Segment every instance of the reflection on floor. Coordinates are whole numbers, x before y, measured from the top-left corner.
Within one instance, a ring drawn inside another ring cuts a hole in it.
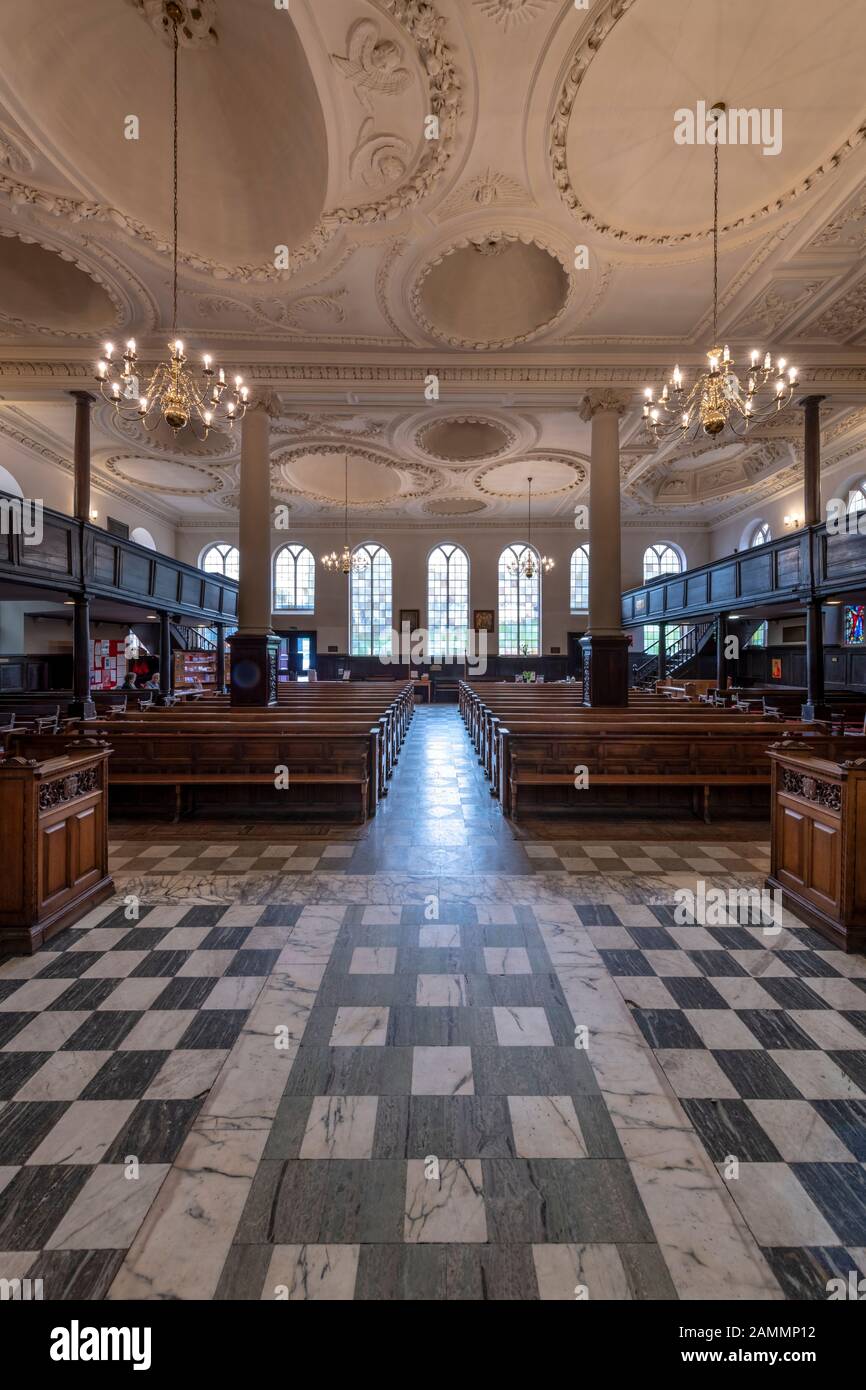
[[[0,1277],[42,1277],[46,1298],[482,1299],[825,1298],[828,1278],[866,1269],[866,960],[843,955],[786,914],[782,928],[678,925],[671,906],[678,886],[760,887],[767,867],[766,825],[756,826],[761,841],[722,840],[701,823],[605,840],[596,821],[585,843],[575,821],[509,826],[499,814],[453,707],[418,710],[387,800],[367,832],[258,827],[235,838],[166,825],[158,837],[117,826],[112,861],[119,895],[35,957],[0,963]]]

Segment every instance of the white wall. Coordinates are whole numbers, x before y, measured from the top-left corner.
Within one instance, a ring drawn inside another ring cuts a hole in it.
[[[473,608],[498,609],[497,561],[505,545],[525,539],[525,528],[519,524],[500,528],[473,528],[465,524],[426,530],[408,528],[380,531],[374,526],[350,529],[350,544],[372,541],[382,544],[391,555],[394,626],[398,626],[400,608],[419,608],[423,627],[426,622],[427,596],[426,565],[430,550],[441,541],[461,544],[470,558],[470,621]],[[322,554],[342,545],[342,531],[306,528],[299,523],[289,532],[272,532],[271,555],[285,542],[306,544],[316,559],[316,605],[314,614],[274,614],[278,626],[316,629],[318,650],[325,651],[332,644],[342,653],[347,650],[348,608],[348,580],[341,574],[330,574],[318,563]],[[554,569],[542,579],[542,652],[547,655],[555,645],[566,655],[568,633],[586,629],[586,615],[570,614],[570,558],[574,548],[588,540],[587,534],[569,528],[533,527],[533,544],[556,561]],[[642,530],[627,528],[623,533],[623,589],[643,581],[643,552],[650,543],[666,539],[683,547],[689,565],[703,564],[708,558],[707,532],[667,527]],[[214,528],[213,532],[201,529],[179,529],[177,558],[196,565],[205,546],[215,540],[237,544],[237,533],[228,528]],[[492,655],[498,651],[496,631],[487,645]]]
[[[802,481],[781,495],[745,510],[736,517],[714,528],[710,537],[710,558],[715,559],[732,554],[736,548],[743,549],[748,545],[747,535],[751,534],[758,522],[769,522],[773,540],[781,537],[787,531],[784,521],[785,514],[796,516],[802,524],[804,512]],[[822,505],[821,519],[825,519],[827,503],[831,497],[839,497],[847,502],[848,488],[866,475],[866,459],[855,458],[822,469],[821,481]]]

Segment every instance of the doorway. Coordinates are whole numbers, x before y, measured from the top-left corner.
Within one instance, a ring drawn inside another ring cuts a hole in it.
[[[310,670],[316,667],[316,631],[292,631],[280,635],[280,645],[278,667],[278,678],[281,683],[291,680],[308,681]]]

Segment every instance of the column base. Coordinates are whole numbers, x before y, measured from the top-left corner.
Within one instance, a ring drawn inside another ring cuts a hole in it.
[[[259,707],[264,708],[277,706],[277,676],[280,639],[275,634],[245,635],[236,632],[231,639],[230,700],[231,706]]]
[[[817,721],[825,721],[829,722],[831,719],[831,712],[830,707],[823,703],[819,702],[807,702],[801,706],[801,719],[806,722]]]
[[[94,701],[90,698],[86,699],[74,699],[67,704],[66,714],[68,718],[93,719],[96,717],[96,707]]]
[[[627,706],[629,686],[629,643],[626,635],[597,635],[589,634],[580,640],[583,653],[583,704],[587,706]]]

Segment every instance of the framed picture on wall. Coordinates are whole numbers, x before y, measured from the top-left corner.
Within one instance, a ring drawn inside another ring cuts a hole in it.
[[[493,633],[495,625],[495,615],[494,610],[475,609],[473,615],[473,629],[477,632],[482,632]]]
[[[420,628],[420,610],[416,609],[399,609],[399,620],[400,631],[402,632],[404,624],[408,624],[410,633],[413,633]]]
[[[775,680],[782,680],[782,659],[774,657],[775,658],[771,658],[771,678]]]

